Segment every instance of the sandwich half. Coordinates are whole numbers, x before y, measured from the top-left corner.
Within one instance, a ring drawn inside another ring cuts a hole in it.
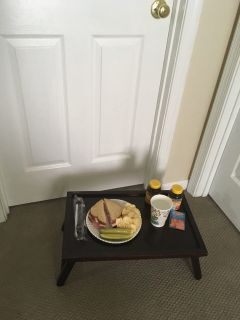
[[[93,223],[96,228],[109,227],[115,227],[116,225],[116,219],[120,217],[122,212],[123,207],[116,202],[115,202],[109,199],[101,199],[91,208],[89,216],[90,221]]]

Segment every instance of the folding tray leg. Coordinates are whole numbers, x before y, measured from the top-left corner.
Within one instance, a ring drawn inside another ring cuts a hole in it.
[[[64,260],[62,260],[62,264],[60,273],[57,280],[57,286],[63,286],[71,271],[75,263],[74,261]]]
[[[197,257],[191,257],[192,264],[194,277],[198,280],[200,280],[202,276],[200,264],[199,258]]]

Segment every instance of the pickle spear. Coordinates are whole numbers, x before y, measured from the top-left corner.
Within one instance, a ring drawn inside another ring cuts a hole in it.
[[[100,233],[100,237],[103,239],[107,240],[118,241],[126,240],[130,239],[132,235],[128,234],[123,234],[111,233],[107,234],[103,233]]]
[[[100,231],[101,234],[109,234],[130,235],[132,234],[132,230],[129,228],[101,228]]]

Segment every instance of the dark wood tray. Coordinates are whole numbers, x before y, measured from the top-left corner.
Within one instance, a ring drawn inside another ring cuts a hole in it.
[[[63,236],[62,259],[62,268],[57,283],[59,285],[63,285],[75,262],[80,261],[138,259],[171,258],[191,257],[194,274],[197,279],[201,279],[201,271],[199,261],[199,257],[207,255],[207,250],[185,197],[184,198],[180,210],[186,212],[186,227],[185,231],[176,230],[168,227],[169,221],[167,220],[165,226],[161,228],[154,227],[150,222],[150,206],[145,203],[144,199],[145,195],[144,191],[91,191],[87,192],[68,192],[67,197]],[[141,211],[142,219],[142,227],[138,235],[132,240],[123,244],[109,244],[95,238],[88,232],[87,237],[87,241],[77,241],[74,236],[74,219],[73,196],[76,194],[84,198],[87,211],[101,198],[114,198],[121,199],[134,204]],[[168,191],[162,191],[163,194],[168,194]]]

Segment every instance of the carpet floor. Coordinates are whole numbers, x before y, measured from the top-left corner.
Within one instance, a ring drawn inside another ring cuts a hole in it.
[[[64,287],[57,287],[55,283],[59,269],[61,246],[61,233],[60,228],[64,217],[65,199],[60,199],[12,207],[8,222],[0,224],[0,320],[71,320],[75,319],[88,320],[118,320],[195,319],[209,319],[213,320],[228,319],[240,319],[240,234],[210,198],[193,198],[187,194],[189,203],[208,250],[209,255],[200,259],[203,276],[200,281],[195,280],[192,274],[190,262],[186,259],[177,259],[103,262],[85,262],[76,264]]]

